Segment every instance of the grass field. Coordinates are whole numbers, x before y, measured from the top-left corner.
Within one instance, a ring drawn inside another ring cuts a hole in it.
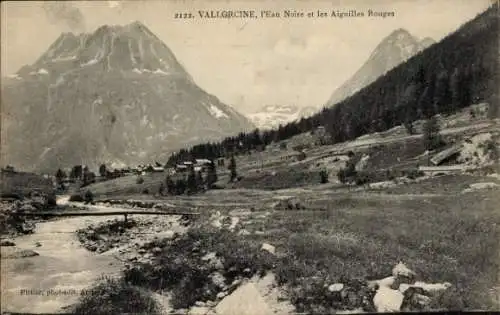
[[[135,175],[89,186],[98,198],[149,200],[192,208],[203,213],[198,222],[199,228],[208,227],[215,212],[238,219],[237,238],[243,244],[251,244],[249,253],[241,253],[244,248],[234,253],[261,266],[270,264],[259,261],[259,255],[251,254],[265,242],[276,247],[276,259],[270,267],[277,276],[278,283],[288,288],[289,296],[299,312],[333,312],[324,294],[324,284],[350,281],[354,279],[379,279],[389,276],[394,265],[401,261],[418,274],[418,280],[429,282],[450,282],[454,287],[439,301],[437,308],[468,310],[486,309],[500,310],[498,294],[500,262],[500,186],[471,192],[464,192],[471,184],[485,182],[500,184],[499,178],[477,174],[467,174],[426,177],[377,189],[366,186],[351,187],[337,183],[334,172],[330,174],[330,183],[320,184],[319,172],[308,169],[314,162],[314,154],[322,157],[329,148],[321,148],[308,156],[311,160],[287,166],[288,162],[263,166],[240,163],[242,180],[227,185],[227,171],[220,172],[219,181],[227,189],[211,190],[194,196],[155,196],[160,182],[165,179],[165,174],[154,174],[143,176],[145,182],[137,185]],[[405,141],[363,148],[371,153],[368,167],[379,171],[399,165],[402,170],[421,161],[420,155],[425,151],[419,139],[411,138]],[[272,207],[281,198],[296,197],[304,207],[299,210],[279,210]],[[234,248],[235,239],[230,237],[227,244],[214,244],[207,239],[206,246]],[[146,188],[151,191],[148,195],[140,193]],[[208,233],[220,242],[225,240]]]
[[[16,195],[21,197],[30,195],[34,191],[41,193],[48,194],[53,194],[55,191],[51,180],[37,174],[22,172],[0,172],[0,192],[3,196]]]
[[[279,284],[289,287],[289,297],[299,310],[308,312],[329,311],[327,298],[321,294],[324,283],[346,282],[356,279],[379,279],[390,275],[392,267],[400,261],[416,272],[420,280],[428,282],[450,282],[454,286],[439,302],[438,306],[448,309],[498,309],[492,289],[498,287],[500,223],[500,189],[492,189],[466,193],[461,192],[461,188],[480,181],[496,181],[490,177],[466,175],[451,175],[429,178],[402,186],[401,191],[397,192],[398,186],[389,192],[364,190],[354,192],[328,184],[270,191],[255,189],[236,189],[218,190],[191,197],[186,196],[166,197],[154,200],[176,204],[197,207],[203,214],[199,221],[203,227],[211,223],[211,215],[218,211],[225,215],[238,218],[239,222],[235,234],[245,229],[245,234],[237,236],[240,241],[255,248],[266,242],[276,247],[276,260],[271,269],[276,273]],[[280,197],[295,196],[306,206],[301,210],[276,210],[271,205]],[[259,256],[249,254],[244,258],[260,266]],[[230,238],[228,248],[234,248],[234,239]],[[304,302],[308,296],[316,298]],[[242,254],[240,249],[235,255]],[[217,242],[224,242],[224,237]]]

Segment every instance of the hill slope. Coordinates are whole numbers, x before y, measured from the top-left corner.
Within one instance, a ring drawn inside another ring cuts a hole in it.
[[[438,113],[445,114],[454,113],[472,104],[484,102],[489,103],[489,118],[498,117],[500,80],[499,73],[499,22],[498,5],[493,5],[438,43],[431,46],[390,71],[365,88],[333,107],[326,107],[320,112],[312,116],[260,134],[251,133],[235,135],[217,143],[207,143],[198,145],[186,150],[182,150],[172,155],[169,160],[170,164],[174,164],[191,156],[198,157],[206,156],[213,157],[229,153],[242,154],[265,145],[287,139],[299,134],[311,131],[321,125],[328,131],[334,143],[353,139],[371,132],[381,132],[402,124],[428,118]]]

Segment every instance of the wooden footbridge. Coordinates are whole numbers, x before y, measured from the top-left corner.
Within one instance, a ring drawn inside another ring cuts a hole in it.
[[[65,217],[88,216],[104,216],[123,215],[126,223],[129,215],[178,215],[184,218],[189,218],[189,216],[195,216],[201,214],[198,212],[189,212],[167,211],[138,210],[118,209],[117,210],[99,211],[77,210],[79,211],[66,211],[62,210],[54,211],[42,211],[19,213],[16,215],[21,216],[26,216],[47,218],[52,217]]]

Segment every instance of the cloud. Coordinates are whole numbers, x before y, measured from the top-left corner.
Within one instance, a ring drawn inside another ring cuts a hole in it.
[[[43,8],[49,21],[53,24],[62,24],[68,28],[72,31],[85,31],[86,27],[85,18],[79,9],[72,4],[68,2],[58,1],[53,2],[46,2],[43,4]]]

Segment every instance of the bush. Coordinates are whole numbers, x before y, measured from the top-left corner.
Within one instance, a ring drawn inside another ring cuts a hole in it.
[[[138,176],[136,182],[136,184],[143,184],[144,182],[144,180],[142,176]]]
[[[495,162],[497,162],[499,160],[500,154],[497,145],[494,140],[490,140],[485,143],[484,150],[485,155],[487,155]]]
[[[85,194],[84,199],[85,203],[92,203],[93,201],[93,195],[91,191],[89,190],[87,190]]]
[[[349,182],[356,177],[356,171],[351,168],[345,167],[347,168],[343,168],[338,171],[337,176],[339,181],[344,184]]]
[[[76,202],[84,202],[84,198],[79,194],[75,194],[70,196],[69,201]]]
[[[140,314],[161,314],[160,307],[151,295],[151,294],[137,287],[131,285],[120,279],[107,279],[90,290],[88,294],[83,294],[75,308],[73,313],[78,314]]]
[[[445,143],[442,138],[440,134],[440,128],[437,119],[434,117],[431,118],[424,123],[423,130],[423,139],[425,148],[429,151],[434,150],[444,145]]]
[[[320,183],[323,184],[327,183],[329,182],[328,178],[328,174],[326,170],[321,170],[320,173]]]
[[[56,195],[54,194],[49,194],[46,198],[46,200],[47,206],[52,207],[53,207],[57,206],[56,197]]]
[[[367,184],[374,181],[375,176],[371,173],[367,172],[358,172],[355,177],[355,184],[358,185],[362,185]]]
[[[406,175],[407,178],[412,179],[412,180],[417,178],[420,177],[424,176],[425,174],[424,172],[417,169],[413,169],[409,171],[408,172]]]

